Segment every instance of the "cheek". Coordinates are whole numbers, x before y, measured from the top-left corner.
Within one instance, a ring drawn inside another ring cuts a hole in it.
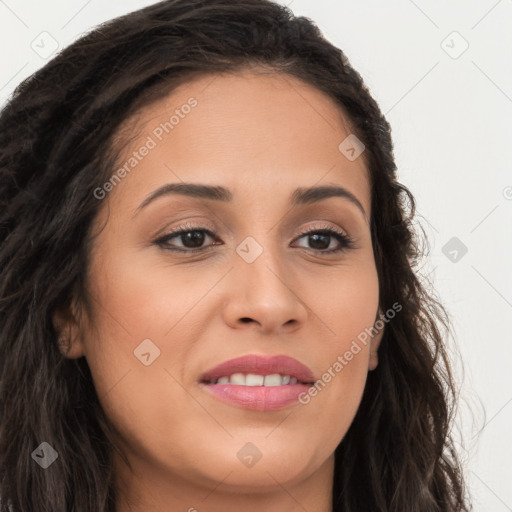
[[[355,265],[341,269],[333,279],[332,274],[328,280],[316,279],[314,283],[306,279],[302,285],[302,289],[309,299],[308,304],[315,313],[318,329],[322,331],[321,342],[317,345],[322,363],[320,378],[300,400],[305,406],[314,408],[318,422],[326,427],[325,434],[340,439],[344,436],[350,425],[360,403],[367,377],[372,327],[377,315],[379,295],[378,278],[373,261],[368,260],[367,264]]]
[[[104,267],[103,274],[105,278],[98,290],[113,311],[117,313],[119,322],[136,338],[147,337],[151,334],[158,338],[163,338],[183,322],[190,322],[189,311],[193,315],[196,306],[219,279],[220,269],[207,270],[204,262],[200,271],[192,266],[168,263],[165,258],[160,255],[150,257],[144,256],[144,251],[139,250],[127,250],[117,254],[115,260],[108,261],[108,267]]]
[[[372,258],[366,258],[349,265],[340,267],[332,272],[311,277],[307,276],[303,278],[299,289],[307,304],[314,313],[312,321],[316,323],[322,334],[323,345],[326,349],[326,353],[334,353],[341,354],[350,349],[351,343],[359,335],[374,324],[377,315],[379,300],[379,285],[377,272]],[[362,344],[362,353],[366,347]]]
[[[86,355],[98,394],[110,398],[112,389],[123,388],[123,394],[129,387],[129,402],[151,405],[155,389],[162,390],[162,386],[177,386],[170,373],[179,381],[183,381],[187,361],[204,329],[204,324],[212,313],[212,309],[205,310],[206,301],[201,300],[219,279],[219,272],[202,272],[200,277],[197,272],[152,260],[150,264],[141,260],[137,252],[126,251],[122,254],[104,245],[104,258],[97,260],[91,270],[92,277],[90,291],[93,296],[94,320],[93,328],[88,330],[86,337]]]
[[[193,279],[192,273],[179,272],[169,267],[163,268],[137,265],[136,259],[126,258],[106,259],[94,271],[95,278],[91,291],[94,297],[94,328],[88,330],[86,338],[86,356],[101,404],[107,415],[131,449],[143,454],[147,451],[145,431],[158,438],[182,439],[185,435],[176,424],[176,414],[183,410],[190,399],[179,383],[183,381],[183,369],[196,340],[200,339],[201,324],[193,321],[198,301],[211,286]],[[178,443],[169,445],[169,453],[180,448]],[[212,282],[219,279],[212,276]]]

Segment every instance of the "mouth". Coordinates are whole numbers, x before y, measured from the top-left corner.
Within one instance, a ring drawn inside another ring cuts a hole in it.
[[[216,379],[203,379],[200,383],[210,385],[227,384],[252,387],[259,386],[270,387],[301,384],[306,385],[312,385],[313,381],[303,381],[292,375],[282,375],[278,373],[265,375],[253,373],[244,374],[240,372],[229,375],[222,376]]]
[[[254,354],[236,358],[224,362],[205,372],[200,378],[200,382],[206,384],[230,384],[244,386],[276,386],[314,383],[316,380],[311,370],[306,365],[291,357],[283,355],[275,356],[263,356]]]
[[[256,355],[249,355],[227,361],[209,370],[202,375],[199,381],[203,388],[212,395],[224,402],[238,407],[260,411],[272,411],[284,408],[298,403],[299,396],[306,391],[315,381],[312,371],[306,366],[295,359],[285,356],[268,357]]]

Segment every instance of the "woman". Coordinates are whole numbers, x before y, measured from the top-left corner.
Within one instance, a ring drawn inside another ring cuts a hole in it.
[[[467,511],[459,464],[449,435],[454,386],[439,325],[448,326],[444,309],[423,288],[413,269],[419,253],[411,225],[414,214],[414,196],[397,180],[389,126],[359,75],[341,51],[326,41],[311,21],[267,0],[169,0],[106,23],[70,46],[17,89],[0,117],[0,365],[0,472],[3,507],[16,511],[278,511]]]

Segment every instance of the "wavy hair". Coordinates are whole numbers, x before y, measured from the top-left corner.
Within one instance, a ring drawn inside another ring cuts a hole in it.
[[[415,204],[411,191],[397,181],[390,127],[362,79],[343,52],[325,39],[314,22],[268,0],[167,0],[105,23],[78,39],[16,88],[0,115],[0,468],[2,511],[25,512],[115,512],[116,501],[112,465],[114,445],[111,427],[100,405],[85,358],[67,359],[59,349],[59,335],[52,322],[52,313],[78,299],[88,308],[87,279],[92,223],[101,205],[92,192],[107,181],[115,169],[114,135],[128,116],[195,76],[236,71],[250,65],[297,77],[333,98],[350,121],[354,131],[367,148],[364,154],[371,182],[371,235],[378,274],[381,312],[398,302],[403,309],[387,326],[380,346],[378,368],[369,374],[362,401],[350,429],[336,449],[332,511],[429,512],[467,511],[463,474],[450,432],[457,395],[442,332],[449,327],[447,311],[421,283],[416,270],[422,252],[414,228]],[[59,460],[43,472],[30,455],[44,441],[57,448]]]

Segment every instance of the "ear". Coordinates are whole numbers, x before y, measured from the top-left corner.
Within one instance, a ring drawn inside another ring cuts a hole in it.
[[[85,355],[85,348],[82,339],[82,334],[80,326],[80,318],[79,311],[73,301],[72,305],[55,311],[52,316],[52,321],[58,337],[57,341],[59,349],[64,356],[71,359],[75,359]]]
[[[383,326],[371,339],[370,344],[370,351],[368,369],[370,371],[374,370],[378,365],[378,349],[384,335],[385,329]],[[380,307],[374,325],[377,321],[377,320],[381,315]]]

